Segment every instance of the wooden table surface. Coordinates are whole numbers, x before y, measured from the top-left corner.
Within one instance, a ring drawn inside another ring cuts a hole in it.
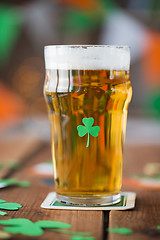
[[[41,204],[49,192],[53,191],[54,187],[50,185],[46,185],[42,180],[43,177],[39,177],[32,175],[28,169],[37,163],[44,162],[51,159],[50,147],[49,144],[37,143],[39,144],[26,140],[18,140],[16,141],[6,141],[0,142],[0,161],[5,163],[10,159],[23,159],[23,163],[19,169],[9,174],[9,177],[13,178],[17,178],[21,180],[27,180],[31,182],[31,186],[26,188],[20,187],[12,187],[0,189],[0,199],[3,199],[9,202],[16,202],[22,205],[23,207],[17,211],[7,211],[7,216],[0,216],[1,220],[12,218],[27,218],[34,222],[40,220],[48,220],[61,221],[72,225],[72,231],[81,232],[91,232],[95,239],[100,240],[136,240],[145,240],[160,239],[160,230],[157,229],[157,225],[160,225],[160,191],[149,188],[144,188],[130,184],[125,180],[128,179],[136,173],[142,173],[144,165],[148,162],[160,162],[160,146],[126,146],[124,153],[124,172],[123,170],[124,184],[122,190],[134,191],[137,195],[135,210],[121,211],[80,211],[58,210],[47,210],[40,207]],[[70,236],[66,234],[58,233],[46,229],[45,232],[41,237],[29,237],[16,234],[13,234],[11,239],[17,240],[22,239],[43,239],[48,240],[52,239],[57,240],[63,240],[70,239]],[[106,230],[107,227],[113,228],[116,226],[133,229],[133,234],[129,235],[122,235],[115,233],[108,233]]]

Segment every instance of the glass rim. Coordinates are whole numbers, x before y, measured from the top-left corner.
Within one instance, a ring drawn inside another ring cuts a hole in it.
[[[51,45],[53,44],[44,46],[44,49],[49,48],[82,48],[80,47],[84,48],[97,47],[107,48],[122,49],[130,49],[131,47],[127,45],[100,45],[96,44],[98,45],[94,44],[95,45],[89,44],[83,44],[85,45],[81,44],[65,45]]]

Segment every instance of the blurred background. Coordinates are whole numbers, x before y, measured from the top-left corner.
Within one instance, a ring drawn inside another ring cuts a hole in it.
[[[129,45],[131,48],[131,79],[133,90],[133,96],[129,108],[129,113],[127,131],[127,144],[133,143],[136,144],[151,143],[156,144],[160,144],[160,110],[160,0],[147,0],[143,1],[135,0],[11,0],[1,0],[0,3],[0,139],[20,137],[25,136],[25,138],[36,138],[49,140],[49,123],[47,117],[47,111],[43,96],[43,86],[45,73],[44,68],[43,51],[44,45],[55,44],[106,44]]]

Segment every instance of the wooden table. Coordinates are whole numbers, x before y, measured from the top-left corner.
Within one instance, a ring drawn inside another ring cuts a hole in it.
[[[23,159],[23,163],[20,169],[8,174],[13,178],[17,178],[23,180],[27,180],[31,182],[31,187],[26,188],[18,187],[13,187],[0,189],[0,199],[4,199],[9,202],[16,202],[22,205],[23,207],[17,211],[8,211],[7,216],[0,216],[0,219],[19,218],[27,218],[33,221],[42,220],[52,220],[66,222],[72,225],[72,231],[83,232],[91,232],[95,239],[100,240],[136,240],[145,240],[160,239],[160,230],[157,229],[157,225],[160,225],[160,191],[146,188],[137,187],[130,185],[124,184],[123,190],[134,191],[137,193],[136,206],[134,210],[122,211],[80,211],[58,210],[46,210],[39,207],[49,192],[53,191],[53,186],[45,185],[40,177],[37,177],[29,173],[28,168],[37,163],[47,161],[51,158],[50,148],[49,144],[38,143],[32,143],[32,141],[18,140],[16,141],[8,141],[0,143],[0,161],[4,162],[10,159]],[[124,179],[131,177],[134,173],[142,173],[142,170],[145,163],[150,162],[160,162],[160,146],[126,146],[124,154]],[[43,239],[48,240],[52,239],[57,240],[62,240],[69,239],[69,235],[57,233],[45,229],[45,233],[40,237],[30,237],[19,235],[12,235],[12,239]],[[130,235],[122,235],[115,233],[109,233],[105,230],[108,227],[112,228],[116,226],[123,227],[132,229],[134,233]],[[30,152],[31,147],[34,151]]]

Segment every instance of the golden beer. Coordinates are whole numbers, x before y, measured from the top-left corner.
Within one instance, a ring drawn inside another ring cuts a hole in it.
[[[57,199],[68,204],[73,203],[85,205],[102,205],[113,204],[119,201],[119,195],[121,187],[122,178],[123,148],[125,137],[128,105],[131,99],[132,91],[129,78],[129,70],[88,69],[71,69],[47,69],[44,90],[45,99],[47,104],[49,114],[51,134],[51,143],[54,173],[54,178],[56,186]]]

